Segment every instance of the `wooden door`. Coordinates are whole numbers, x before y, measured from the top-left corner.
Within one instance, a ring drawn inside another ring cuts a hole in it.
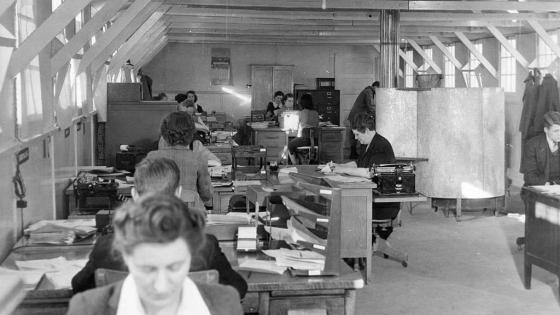
[[[282,91],[284,94],[289,93],[293,93],[292,88],[293,90],[293,66],[273,66],[273,93],[277,91]],[[271,94],[272,99],[273,94]]]
[[[273,89],[273,68],[270,66],[256,66],[252,65],[251,68],[251,75],[252,93],[251,110],[266,110],[266,106],[271,100],[274,92]]]

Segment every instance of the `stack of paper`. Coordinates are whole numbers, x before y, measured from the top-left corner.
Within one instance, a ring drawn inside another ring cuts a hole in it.
[[[239,270],[243,270],[250,271],[266,273],[279,274],[283,274],[287,268],[283,266],[278,266],[274,260],[258,260],[253,258],[250,258],[239,261]]]
[[[43,271],[38,271],[34,270],[28,271],[8,269],[6,268],[0,267],[0,275],[14,275],[19,277],[22,281],[24,285],[24,290],[34,290],[45,274]]]
[[[246,213],[240,212],[231,212],[225,215],[223,214],[207,214],[207,225],[231,224],[236,225],[250,224],[251,220],[251,215]]]
[[[318,253],[312,251],[300,250],[294,250],[283,248],[275,250],[262,250],[265,254],[276,259],[276,265],[279,266],[289,267],[290,268],[300,270],[315,270],[320,271],[324,269],[325,260],[324,256]]]
[[[50,285],[48,289],[62,289],[71,287],[71,278],[84,267],[87,262],[87,259],[79,260],[68,260],[63,257],[58,257],[53,259],[30,260],[24,261],[16,261],[15,263],[20,271],[31,272],[37,272],[45,275]]]
[[[95,219],[79,219],[75,220],[43,220],[29,226],[23,233],[28,236],[28,242],[32,244],[58,244],[62,245],[66,244],[70,244],[77,240],[96,234]]]

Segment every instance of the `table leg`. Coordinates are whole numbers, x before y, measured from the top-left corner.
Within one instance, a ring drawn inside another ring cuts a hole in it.
[[[532,270],[532,266],[530,262],[527,262],[527,258],[525,254],[524,265],[524,286],[526,289],[530,289],[531,287]]]
[[[458,197],[456,200],[456,220],[459,221],[462,214],[462,202],[461,197]]]
[[[258,309],[259,315],[268,315],[269,313],[270,299],[270,292],[260,292],[259,295],[259,304]]]
[[[355,314],[356,294],[356,290],[351,289],[353,290],[345,290],[345,315],[353,315]]]

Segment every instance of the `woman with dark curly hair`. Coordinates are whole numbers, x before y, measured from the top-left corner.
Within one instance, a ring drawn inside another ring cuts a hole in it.
[[[193,150],[193,139],[195,128],[191,115],[185,112],[172,112],[162,122],[160,130],[162,137],[166,144],[165,146],[160,146],[158,150],[149,152],[147,158],[156,158],[163,157],[171,159],[179,166],[181,183],[183,189],[182,198],[186,201],[192,201],[197,206],[202,206],[203,203],[206,208],[212,207],[212,188],[210,176],[208,170],[208,158],[201,153],[201,151]]]
[[[134,202],[128,202],[117,210],[113,219],[114,233],[113,247],[120,253],[129,271],[129,275],[123,280],[110,285],[86,291],[73,297],[70,303],[68,314],[197,314],[243,314],[238,293],[233,287],[215,284],[197,283],[188,277],[192,259],[205,242],[204,230],[205,224],[204,215],[200,211],[191,209],[183,202],[174,196],[161,194],[149,194]]]

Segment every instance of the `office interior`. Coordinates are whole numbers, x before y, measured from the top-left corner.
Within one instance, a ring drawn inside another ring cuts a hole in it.
[[[416,187],[427,199],[402,210],[401,223],[391,237],[407,251],[411,264],[407,268],[378,256],[373,261],[372,277],[357,294],[355,314],[364,314],[376,306],[375,296],[382,300],[378,314],[528,314],[551,314],[559,311],[558,280],[554,274],[533,266],[532,290],[524,289],[523,249],[519,250],[515,240],[526,232],[522,219],[525,208],[520,196],[524,181],[521,171],[522,136],[519,130],[526,77],[537,70],[558,80],[560,72],[560,3],[553,1],[407,1],[308,0],[304,1],[90,0],[8,0],[0,3],[0,97],[3,101],[0,122],[0,258],[3,262],[23,235],[24,228],[41,220],[67,219],[69,212],[65,192],[82,166],[114,166],[119,144],[140,145],[148,143],[115,143],[123,134],[110,134],[112,128],[139,128],[130,134],[146,132],[140,124],[159,125],[162,114],[176,110],[175,95],[193,90],[208,116],[217,116],[233,130],[251,119],[252,111],[263,110],[272,98],[274,77],[268,82],[255,81],[254,70],[260,66],[269,70],[289,68],[288,92],[325,89],[319,82],[329,82],[338,92],[338,123],[344,130],[344,140],[337,148],[342,162],[349,160],[351,131],[344,122],[360,92],[374,81],[383,80],[377,94],[378,131],[390,139],[397,155],[413,158],[416,169]],[[459,256],[468,271],[460,280],[501,281],[516,299],[512,301],[497,292],[493,303],[479,297],[480,287],[464,294],[445,295],[462,286],[444,285],[422,274],[434,275],[430,268],[440,268],[453,275],[453,267],[434,265],[438,254],[446,259]],[[436,110],[426,110],[437,95],[437,102],[472,106],[471,116],[452,117],[455,131]],[[152,98],[164,92],[168,100],[142,99],[142,85],[136,75],[139,69],[152,79]],[[428,183],[454,182],[455,174],[478,176],[465,187],[430,188]],[[464,144],[473,146],[467,155],[458,156],[450,152],[462,146],[448,142],[449,134],[477,138]],[[147,110],[138,120],[127,113],[111,113],[119,104],[133,111],[144,105],[158,113],[152,117]],[[464,200],[462,216],[458,218],[456,208],[460,199],[492,198],[492,204],[472,207]],[[13,179],[18,173],[25,186],[25,197],[16,196]],[[431,198],[443,191],[446,204],[435,208]],[[500,275],[486,273],[484,268],[491,268],[494,260],[507,267],[493,269]],[[383,25],[382,14],[388,14],[397,21]],[[433,146],[422,135],[444,139]],[[445,164],[447,169],[429,166],[434,160]],[[381,39],[390,34],[397,41],[389,44]],[[284,157],[277,155],[266,160],[281,163]],[[376,286],[376,279],[383,282],[386,291]],[[478,237],[490,237],[487,247]],[[424,280],[427,294],[419,296]],[[424,80],[434,80],[436,85],[426,86]],[[493,258],[492,246],[502,255]],[[448,303],[449,307],[436,307],[436,303]],[[480,250],[468,246],[475,243],[481,246]],[[110,118],[120,119],[116,127]],[[437,230],[446,238],[438,239]]]

